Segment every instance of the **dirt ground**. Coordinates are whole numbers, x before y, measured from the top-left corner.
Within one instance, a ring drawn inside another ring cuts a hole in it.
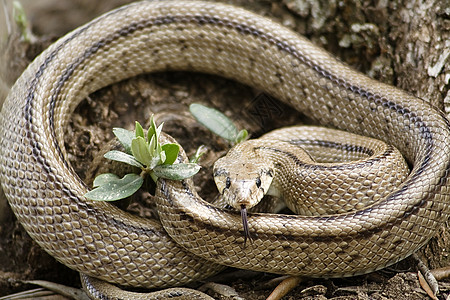
[[[312,122],[278,101],[265,96],[261,96],[261,92],[233,81],[209,75],[178,72],[142,75],[101,90],[91,95],[76,109],[66,133],[66,146],[70,161],[81,178],[85,178],[88,166],[101,147],[112,138],[112,127],[131,128],[136,119],[144,125],[153,113],[158,123],[165,122],[164,131],[174,136],[191,156],[200,145],[207,145],[208,152],[201,161],[202,171],[195,179],[202,197],[211,199],[217,194],[211,175],[212,163],[229,149],[229,145],[223,140],[214,136],[193,120],[188,111],[189,104],[193,102],[203,103],[216,108],[228,115],[241,128],[246,128],[254,138],[267,131],[284,126]],[[370,3],[355,1],[332,5],[333,1],[297,1],[310,6],[305,13],[295,8],[292,1],[230,1],[271,17],[309,37],[315,42],[325,47],[356,68],[382,81],[401,84],[404,80],[388,59],[393,56],[388,46],[377,46],[384,38],[365,31],[365,43],[350,35],[343,28],[349,18],[369,22],[367,10],[382,18],[388,13],[375,4],[370,11]],[[0,200],[0,257],[4,258],[0,267],[0,297],[35,287],[22,281],[37,279],[55,282],[74,287],[80,287],[78,274],[58,263],[31,240],[12,214],[3,196]],[[24,1],[27,14],[37,39],[32,44],[16,39],[10,43],[13,59],[1,62],[9,74],[3,74],[3,80],[8,87],[32,59],[59,36],[100,14],[127,1],[90,1],[86,0],[68,1],[45,0],[37,1]],[[418,285],[415,262],[409,258],[399,263],[377,272],[362,276],[340,279],[306,279],[283,299],[427,299],[426,293]],[[265,299],[274,287],[267,283],[277,275],[229,269],[209,280],[232,286],[242,299]],[[447,266],[450,242],[447,226],[443,226],[434,238],[419,254],[431,268]],[[146,203],[135,202],[129,209],[133,213],[148,216],[153,214]],[[450,292],[450,282],[441,281],[439,299],[448,299]],[[233,296],[224,297],[209,291],[211,295],[220,299],[239,299]],[[66,299],[61,296],[47,296],[38,299]],[[349,38],[353,46],[341,48]],[[195,283],[192,287],[199,287],[204,283]],[[387,61],[388,67],[379,66]],[[334,15],[343,15],[341,20]],[[320,9],[315,9],[315,5],[320,5]],[[315,29],[320,34],[312,34]],[[331,11],[328,16],[324,11]]]

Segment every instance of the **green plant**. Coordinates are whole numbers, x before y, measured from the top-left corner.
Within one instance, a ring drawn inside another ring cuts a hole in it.
[[[28,19],[27,18],[25,11],[20,1],[13,1],[13,14],[14,20],[23,40],[29,43],[33,43],[36,39],[32,32],[31,31]]]
[[[179,149],[179,145],[175,144],[168,144],[160,145],[159,138],[163,125],[157,127],[152,116],[147,134],[145,134],[144,130],[139,122],[136,123],[134,132],[121,128],[114,128],[113,132],[125,149],[125,152],[114,150],[108,152],[103,156],[108,159],[125,163],[137,168],[141,171],[139,173],[130,173],[121,178],[114,174],[110,173],[102,174],[96,177],[93,183],[94,189],[84,194],[89,200],[112,201],[123,199],[132,195],[143,185],[145,177],[148,175],[156,182],[159,177],[174,180],[181,180],[193,176],[199,171],[200,167],[197,162],[204,153],[204,147],[200,146],[189,163],[180,163],[174,164],[178,155]],[[231,120],[222,113],[215,109],[204,106],[200,104],[193,103],[189,106],[190,111],[197,121],[206,127],[212,132],[233,143],[238,143],[244,141],[248,136],[247,130],[238,131],[236,127]]]
[[[189,107],[191,113],[196,119],[196,120],[215,134],[218,135],[234,144],[240,143],[248,138],[248,132],[244,129],[239,131],[231,120],[218,110],[201,105],[202,104],[193,103]]]
[[[181,180],[195,175],[201,167],[195,163],[178,163],[174,164],[178,156],[179,150],[179,145],[175,144],[168,144],[160,145],[159,138],[163,124],[157,127],[152,117],[149,123],[151,123],[146,135],[140,123],[136,121],[135,132],[120,128],[114,128],[113,132],[125,149],[125,152],[114,150],[108,152],[103,156],[108,159],[125,163],[138,168],[140,174],[134,173],[126,174],[123,178],[111,173],[102,174],[96,177],[93,184],[94,189],[86,193],[85,197],[91,200],[112,201],[123,199],[132,195],[143,185],[145,177],[148,175],[156,182],[159,177],[174,180]]]

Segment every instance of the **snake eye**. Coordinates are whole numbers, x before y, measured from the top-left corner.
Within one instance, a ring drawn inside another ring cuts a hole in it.
[[[258,178],[256,178],[256,184],[257,188],[260,188],[261,186],[261,180],[258,176]]]
[[[226,184],[225,188],[228,189],[231,185],[231,181],[229,177],[227,177],[226,182]]]
[[[234,209],[231,205],[227,204],[225,205],[225,209],[233,210]]]

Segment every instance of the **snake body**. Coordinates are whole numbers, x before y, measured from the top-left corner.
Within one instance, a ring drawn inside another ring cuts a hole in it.
[[[0,118],[0,177],[3,189],[17,218],[34,240],[60,262],[80,272],[109,282],[127,286],[158,287],[178,285],[207,276],[220,268],[206,261],[216,261],[222,264],[277,273],[325,277],[340,277],[369,272],[391,264],[407,256],[425,244],[434,235],[436,228],[449,217],[448,177],[450,166],[450,131],[448,122],[442,114],[423,101],[403,91],[368,78],[344,65],[326,52],[292,31],[268,19],[242,9],[218,3],[195,1],[144,1],[120,8],[104,15],[66,35],[36,58],[14,85],[3,106]],[[157,222],[132,216],[108,204],[88,201],[83,196],[88,189],[75,173],[66,159],[63,139],[64,129],[71,113],[78,103],[95,90],[121,80],[143,73],[169,70],[188,70],[221,75],[263,90],[325,125],[380,139],[392,144],[401,151],[412,168],[410,175],[398,188],[377,203],[353,212],[322,216],[248,215],[248,223],[253,242],[244,248],[240,215],[208,205],[196,195],[189,179],[179,182],[160,180],[157,192],[157,204],[162,223],[172,239],[168,237]]]
[[[285,204],[295,213],[302,215],[327,215],[343,213],[360,209],[370,205],[385,197],[405,180],[409,172],[406,163],[398,150],[382,141],[323,127],[307,126],[296,126],[275,130],[258,138],[237,144],[226,155],[215,162],[213,171],[216,184],[226,203],[237,210],[242,208],[249,209],[261,202],[263,195],[269,195],[284,199]]]

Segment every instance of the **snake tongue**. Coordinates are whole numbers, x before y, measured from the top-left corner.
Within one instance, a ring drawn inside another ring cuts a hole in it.
[[[248,238],[251,242],[251,239],[249,231],[247,215],[247,210],[246,205],[242,204],[241,205],[241,216],[244,232],[244,247],[245,249],[247,240]]]

